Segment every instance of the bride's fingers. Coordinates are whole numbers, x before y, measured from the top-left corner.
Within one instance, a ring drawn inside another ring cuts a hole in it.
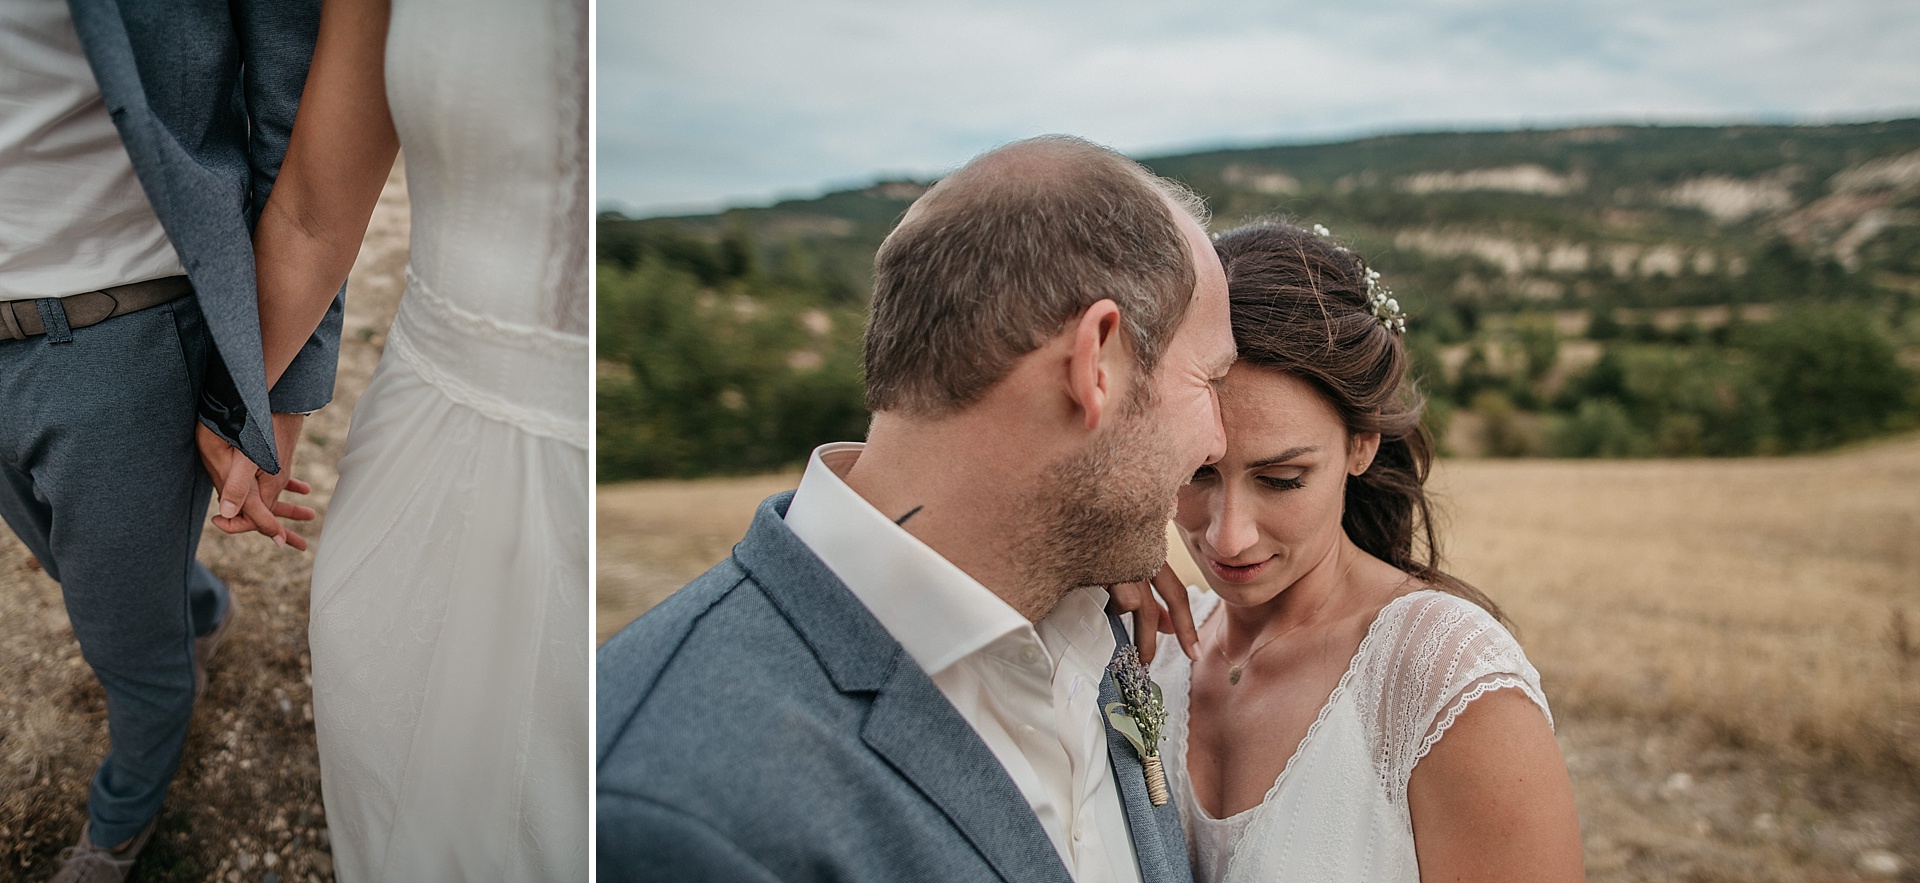
[[[1129,614],[1134,616],[1134,639],[1143,662],[1151,662],[1157,637],[1158,605],[1154,604],[1145,581],[1113,584],[1107,587],[1109,601],[1105,608],[1107,613],[1114,616]]]
[[[1156,654],[1159,634],[1161,630],[1162,608],[1153,599],[1147,590],[1147,583],[1141,582],[1129,584],[1139,595],[1139,606],[1133,612],[1135,619],[1135,630],[1134,637],[1138,652],[1143,664],[1151,663]]]
[[[1197,629],[1194,624],[1189,599],[1184,585],[1169,565],[1163,564],[1162,568],[1153,578],[1152,583],[1156,592],[1166,605],[1168,630],[1173,634],[1190,660],[1197,662],[1199,658]]]
[[[281,519],[299,521],[312,521],[316,516],[316,511],[312,508],[282,501],[272,504],[270,508],[272,513]]]
[[[297,494],[304,495],[312,493],[312,486],[307,482],[297,478],[289,478],[285,486],[285,490],[290,491]]]
[[[257,494],[250,490],[241,506],[241,513],[254,523],[258,532],[274,540],[277,545],[286,545],[290,542],[285,535],[289,532],[274,515],[268,503]]]

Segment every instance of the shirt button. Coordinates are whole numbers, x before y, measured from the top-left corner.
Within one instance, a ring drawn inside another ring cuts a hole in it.
[[[1023,734],[1031,736],[1036,733],[1036,728],[1030,724],[1021,724],[1020,729]]]
[[[1024,662],[1031,664],[1039,661],[1039,653],[1037,649],[1029,646],[1021,650],[1021,657]]]

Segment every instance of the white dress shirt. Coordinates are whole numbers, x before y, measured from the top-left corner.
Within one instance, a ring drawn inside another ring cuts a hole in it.
[[[869,504],[842,481],[865,445],[835,442],[815,450],[786,516],[787,526],[837,575],[928,675],[999,760],[1034,811],[1072,877],[1079,883],[1137,883],[1141,878],[1123,807],[1111,771],[1098,693],[1116,644],[1104,612],[1108,594],[1097,588],[1074,589],[1045,620],[1032,624],[1003,600]]]
[[[81,48],[67,4],[53,0],[0,0],[0,301],[67,295],[184,273],[179,260],[140,184]]]

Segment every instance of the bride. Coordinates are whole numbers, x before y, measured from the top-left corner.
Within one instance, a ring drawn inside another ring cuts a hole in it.
[[[585,880],[587,876],[587,512],[586,7],[580,0],[325,0],[315,54],[283,167],[255,233],[262,331],[270,383],[320,322],[350,268],[397,149],[404,148],[413,216],[407,288],[375,376],[358,402],[314,570],[310,632],[315,718],[332,855],[339,880]],[[264,474],[256,479],[266,500],[225,490],[224,529],[283,530],[261,507],[278,493]]]
[[[1178,498],[1174,522],[1213,592],[1188,591],[1199,639],[1194,658],[1168,652],[1153,665],[1169,711],[1162,748],[1199,883],[1255,881],[1583,880],[1579,830],[1569,780],[1538,678],[1492,602],[1470,585],[1440,570],[1424,482],[1432,459],[1432,441],[1420,424],[1421,400],[1408,384],[1403,315],[1362,259],[1318,232],[1264,222],[1228,232],[1215,241],[1228,278],[1237,360],[1219,390],[1228,450],[1222,460],[1198,470]],[[1161,590],[1181,591],[1163,570]]]

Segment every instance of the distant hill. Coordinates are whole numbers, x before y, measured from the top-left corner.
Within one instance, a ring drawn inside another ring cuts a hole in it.
[[[1466,301],[1496,310],[1562,306],[1658,306],[1770,301],[1804,296],[1881,297],[1920,294],[1920,118],[1873,123],[1820,126],[1612,126],[1534,131],[1393,135],[1337,143],[1212,151],[1141,159],[1152,170],[1185,182],[1208,199],[1219,229],[1262,215],[1325,224],[1377,265],[1416,308]],[[709,215],[632,220],[609,214],[600,219],[602,260],[629,264],[648,240],[686,236],[715,243],[730,230],[747,235],[762,261],[777,265],[798,250],[850,289],[865,291],[873,251],[909,203],[931,182],[885,181],[864,188]]]
[[[1557,130],[1384,136],[1340,143],[1213,151],[1141,160],[1207,197],[1217,231],[1263,216],[1324,225],[1378,268],[1410,315],[1407,341],[1432,428],[1452,453],[1516,456],[1728,456],[1816,449],[1919,426],[1920,422],[1920,119],[1833,126],[1601,126]],[[861,437],[867,416],[861,406],[860,339],[874,250],[928,181],[882,181],[863,188],[706,215],[633,219],[605,213],[599,221],[600,474],[605,479],[756,471],[794,464],[820,441]]]

